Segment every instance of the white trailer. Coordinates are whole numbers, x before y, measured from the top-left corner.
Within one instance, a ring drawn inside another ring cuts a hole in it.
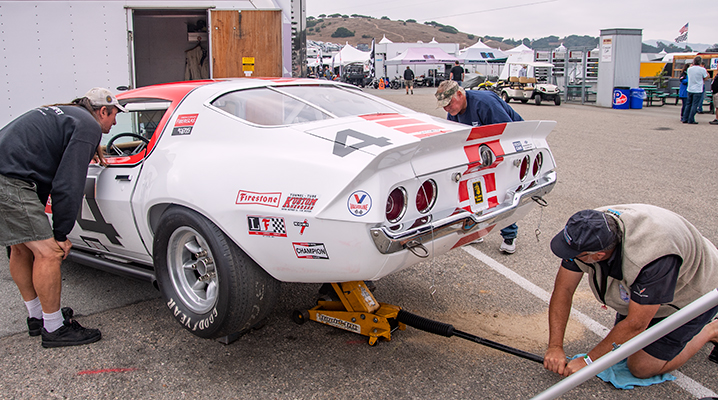
[[[92,87],[105,87],[114,91],[160,83],[185,80],[186,52],[200,46],[202,53],[202,65],[208,63],[206,78],[244,77],[248,71],[254,76],[292,76],[293,61],[303,48],[304,0],[178,1],[106,0],[102,1],[0,1],[0,28],[2,36],[0,102],[0,127],[32,108],[42,105],[66,102],[81,96]],[[301,74],[301,64],[294,66],[295,75]]]

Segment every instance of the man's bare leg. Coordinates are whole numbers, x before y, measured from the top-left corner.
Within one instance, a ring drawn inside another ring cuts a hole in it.
[[[44,313],[54,313],[60,309],[61,286],[61,263],[65,253],[54,239],[50,238],[45,240],[29,242],[12,246],[10,261],[10,272],[24,300],[28,301],[39,297]]]
[[[643,379],[675,370],[681,367],[709,341],[718,342],[718,320],[714,320],[705,326],[686,346],[675,358],[669,361],[660,360],[641,350],[628,358],[628,367],[632,374],[637,377]]]

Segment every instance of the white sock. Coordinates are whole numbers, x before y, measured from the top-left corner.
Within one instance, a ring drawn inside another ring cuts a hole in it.
[[[60,328],[63,324],[63,317],[60,309],[56,312],[47,314],[48,313],[42,313],[44,321],[44,328],[48,333],[53,332]]]
[[[28,311],[29,317],[39,319],[43,317],[41,304],[38,296],[34,299],[29,301],[24,302]]]

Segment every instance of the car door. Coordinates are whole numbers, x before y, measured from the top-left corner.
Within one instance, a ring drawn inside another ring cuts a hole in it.
[[[131,102],[124,105],[129,112],[117,114],[117,123],[107,135],[103,136],[102,144],[105,149],[105,155],[108,165],[104,167],[96,164],[91,164],[88,169],[82,207],[78,215],[75,227],[69,236],[74,246],[90,251],[130,261],[137,261],[151,264],[152,260],[146,245],[139,234],[136,223],[136,216],[131,200],[146,157],[150,154],[159,133],[158,127],[171,102],[160,101],[158,102]]]

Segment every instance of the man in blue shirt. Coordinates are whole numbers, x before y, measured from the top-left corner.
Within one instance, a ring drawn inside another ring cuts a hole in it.
[[[435,94],[439,106],[449,113],[446,119],[473,126],[478,126],[519,121],[523,121],[522,117],[494,93],[490,91],[476,90],[466,91],[454,81],[443,81],[439,86]],[[501,234],[504,239],[499,250],[508,254],[514,254],[516,247],[515,241],[518,228],[515,223],[501,230]]]

